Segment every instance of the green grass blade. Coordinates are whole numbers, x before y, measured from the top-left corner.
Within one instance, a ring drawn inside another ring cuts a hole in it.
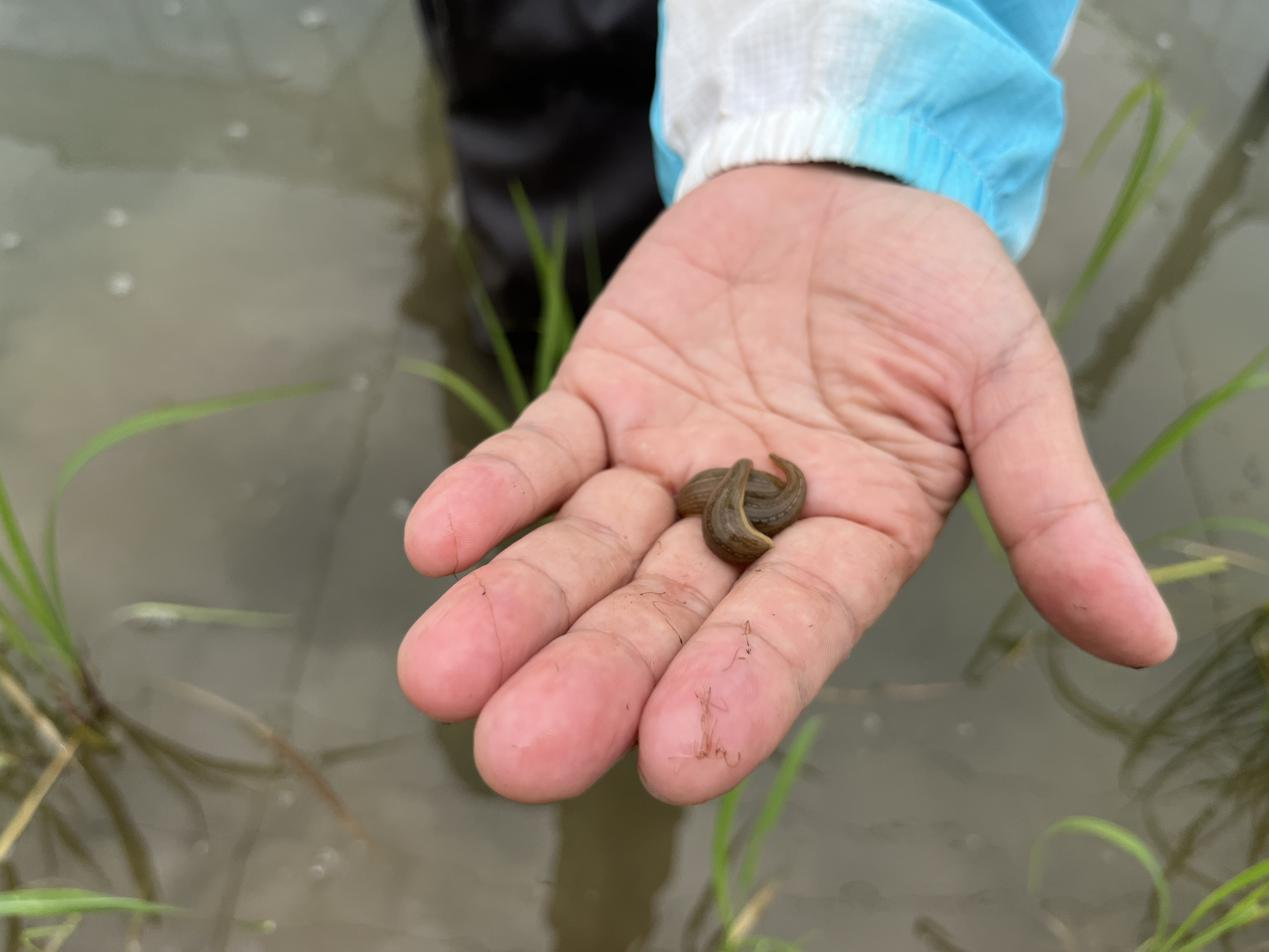
[[[93,437],[78,450],[61,469],[54,495],[60,497],[83,468],[103,452],[123,442],[151,432],[217,415],[232,410],[262,405],[290,398],[313,395],[335,389],[340,383],[323,382],[310,384],[255,390],[233,395],[194,402],[180,404],[138,414],[110,427]]]
[[[1223,516],[1214,516],[1200,519],[1150,536],[1138,543],[1138,548],[1144,549],[1171,541],[1186,541],[1196,534],[1202,532],[1236,533],[1254,536],[1264,539],[1269,539],[1269,522],[1249,517]]]
[[[41,576],[34,558],[22,532],[2,478],[0,478],[0,524],[17,565],[18,573],[0,557],[0,576],[59,655],[64,658],[73,671],[78,667],[69,634],[61,620],[52,593]]]
[[[711,851],[712,881],[716,910],[724,932],[729,928],[734,918],[735,910],[731,895],[729,860],[729,846],[741,795],[747,783],[743,782],[721,798],[716,819]]]
[[[582,228],[582,250],[589,302],[593,303],[602,291],[604,281],[597,234],[594,222],[593,211],[588,201],[584,206]]]
[[[779,768],[742,855],[739,885],[741,895],[748,895],[756,882],[757,872],[763,846],[768,835],[779,821],[800,769],[811,749],[822,725],[822,718],[817,716],[807,720],[798,732]]]
[[[1136,198],[1138,208],[1150,199],[1158,189],[1178,159],[1184,147],[1192,137],[1197,128],[1196,117],[1188,116],[1154,165],[1150,168],[1142,182]]]
[[[539,340],[535,357],[534,389],[539,394],[546,390],[568,345],[573,321],[565,283],[565,264],[567,252],[567,219],[561,215],[554,222],[551,247],[547,245],[528,197],[521,183],[515,181],[510,187],[511,196],[528,242],[537,277],[541,308],[539,324]]]
[[[334,389],[342,384],[336,381],[256,390],[229,396],[181,404],[138,414],[108,428],[87,441],[63,466],[58,477],[45,528],[45,551],[46,573],[59,616],[63,613],[56,553],[56,522],[61,500],[76,476],[97,456],[119,444],[134,438],[166,428],[215,416],[228,411],[262,405],[285,399],[312,395]]]
[[[398,370],[428,379],[441,385],[458,399],[469,409],[482,420],[493,434],[509,428],[510,423],[503,413],[473,384],[461,375],[443,366],[430,361],[403,357],[398,363]]]
[[[8,917],[6,933],[6,952],[14,952],[22,947],[23,941],[24,923],[20,917]],[[0,879],[3,883],[3,888],[0,892],[10,892],[19,888],[20,880],[16,867],[11,861],[0,864]]]
[[[549,261],[544,262],[538,273],[543,281],[543,311],[540,324],[540,337],[537,354],[535,385],[538,393],[546,392],[571,341],[573,329],[573,320],[564,279],[567,228],[565,220],[561,217],[555,223]]]
[[[23,930],[22,937],[25,947],[36,952],[61,952],[65,944],[74,933],[82,921],[82,916],[77,914],[68,917],[61,923],[52,926],[30,928]],[[38,947],[35,943],[36,939],[44,940],[44,945]],[[11,918],[10,922],[18,922],[19,920]]]
[[[1156,952],[1170,952],[1213,910],[1237,893],[1262,885],[1269,881],[1269,860],[1264,860],[1238,873],[1209,893]]]
[[[1141,839],[1126,829],[1103,819],[1087,816],[1072,816],[1059,821],[1047,829],[1040,837],[1033,848],[1029,872],[1029,887],[1033,893],[1038,890],[1044,849],[1055,835],[1070,833],[1092,836],[1126,853],[1138,861],[1150,876],[1155,892],[1157,903],[1156,926],[1153,941],[1155,945],[1162,940],[1171,916],[1171,893],[1162,868],[1155,856]]]
[[[25,633],[15,617],[0,602],[0,640],[10,645],[38,667],[42,669],[46,668],[44,661],[29,636]]]
[[[467,283],[479,317],[488,336],[511,403],[517,414],[523,411],[528,403],[528,393],[525,382],[501,321],[482,281],[471,250],[465,236],[455,227],[450,233],[458,265]]]
[[[1151,80],[1149,84],[1149,98],[1144,128],[1126,178],[1122,184],[1111,212],[1074,287],[1053,321],[1052,329],[1055,336],[1062,333],[1078,313],[1088,292],[1096,282],[1111,254],[1142,206],[1142,185],[1146,178],[1156,148],[1164,113],[1164,100],[1161,88]]]
[[[966,490],[962,497],[963,502],[982,538],[992,552],[1001,557],[1006,555],[987,513],[980,495],[977,490],[976,485],[971,484]]]
[[[133,881],[142,899],[154,903],[157,899],[157,883],[152,860],[144,837],[128,810],[123,796],[109,775],[101,769],[93,755],[87,753],[82,755],[79,762],[109,818],[120,843]]]
[[[123,912],[149,914],[170,914],[178,911],[176,907],[134,898],[111,896],[87,890],[68,888],[24,888],[0,892],[0,917],[6,918],[18,916],[40,918],[59,917],[83,913],[106,912]]]
[[[1208,947],[1217,939],[1230,932],[1247,927],[1259,921],[1269,918],[1269,905],[1265,904],[1266,896],[1269,896],[1269,886],[1263,886],[1241,900],[1224,916],[1189,942],[1179,948],[1178,952],[1198,952]]]
[[[145,626],[168,626],[178,623],[260,630],[271,630],[287,628],[294,622],[294,616],[286,613],[224,608],[154,601],[144,601],[123,606],[112,613],[111,620],[116,624],[133,624]]]
[[[1086,174],[1095,166],[1129,117],[1150,91],[1152,81],[1147,79],[1137,85],[1125,95],[1110,118],[1096,136],[1080,168],[1080,174]]]
[[[1158,586],[1205,577],[1227,571],[1230,566],[1230,558],[1223,556],[1212,556],[1163,566],[1151,567],[1149,573],[1151,580]]]
[[[1265,348],[1255,358],[1228,381],[1190,406],[1160,434],[1107,489],[1112,500],[1120,499],[1172,452],[1211,414],[1239,395],[1254,390],[1269,387],[1269,375],[1258,372],[1269,357],[1269,348]]]

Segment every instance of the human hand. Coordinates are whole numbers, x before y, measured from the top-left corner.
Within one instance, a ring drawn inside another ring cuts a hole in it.
[[[557,509],[559,515],[456,583],[411,629],[399,650],[399,680],[410,701],[433,717],[450,721],[477,716],[474,756],[494,790],[519,801],[551,801],[582,793],[637,741],[640,773],[652,794],[675,803],[699,802],[728,790],[769,756],[804,707],[925,557],[972,472],[1024,593],[1059,633],[1099,657],[1128,666],[1152,665],[1169,657],[1177,638],[1170,615],[1114,515],[1084,445],[1066,371],[1046,324],[1006,253],[979,217],[944,198],[839,168],[770,165],[725,172],[669,208],[633,249],[585,320],[549,392],[533,402],[511,429],[491,438],[439,476],[418,501],[406,525],[406,552],[418,572],[437,577],[467,568],[512,532]],[[776,537],[774,548],[742,573],[707,551],[697,517],[676,521],[672,494],[697,471],[747,457],[769,472],[772,451],[797,463],[807,476],[804,516]]]

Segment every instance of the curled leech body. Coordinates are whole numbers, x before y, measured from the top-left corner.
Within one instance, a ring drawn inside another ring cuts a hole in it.
[[[768,473],[753,470],[751,459],[740,459],[730,469],[712,468],[697,474],[676,495],[676,507],[680,516],[701,514],[706,545],[719,557],[734,564],[749,564],[773,546],[771,537],[800,517],[806,496],[806,482],[802,471],[793,463],[772,453],[771,460],[786,474],[783,481]]]

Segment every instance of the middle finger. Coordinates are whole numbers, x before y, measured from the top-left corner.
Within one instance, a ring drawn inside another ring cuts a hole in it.
[[[568,629],[590,606],[629,579],[651,544],[676,517],[670,492],[649,476],[632,469],[617,468],[604,471],[588,480],[561,509],[557,518],[507,548],[490,562],[461,579],[423,614],[405,637],[398,656],[398,674],[404,694],[420,709],[441,720],[462,720],[476,715],[501,684],[547,643]]]

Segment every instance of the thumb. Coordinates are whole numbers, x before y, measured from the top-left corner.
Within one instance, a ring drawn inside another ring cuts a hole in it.
[[[1117,519],[1084,442],[1067,372],[1046,324],[1037,314],[1025,332],[992,364],[980,370],[968,401],[956,416],[989,517],[1002,542],[1023,592],[1044,618],[1067,639],[1102,659],[1135,667],[1157,664],[1169,658],[1178,638],[1169,611]]]

